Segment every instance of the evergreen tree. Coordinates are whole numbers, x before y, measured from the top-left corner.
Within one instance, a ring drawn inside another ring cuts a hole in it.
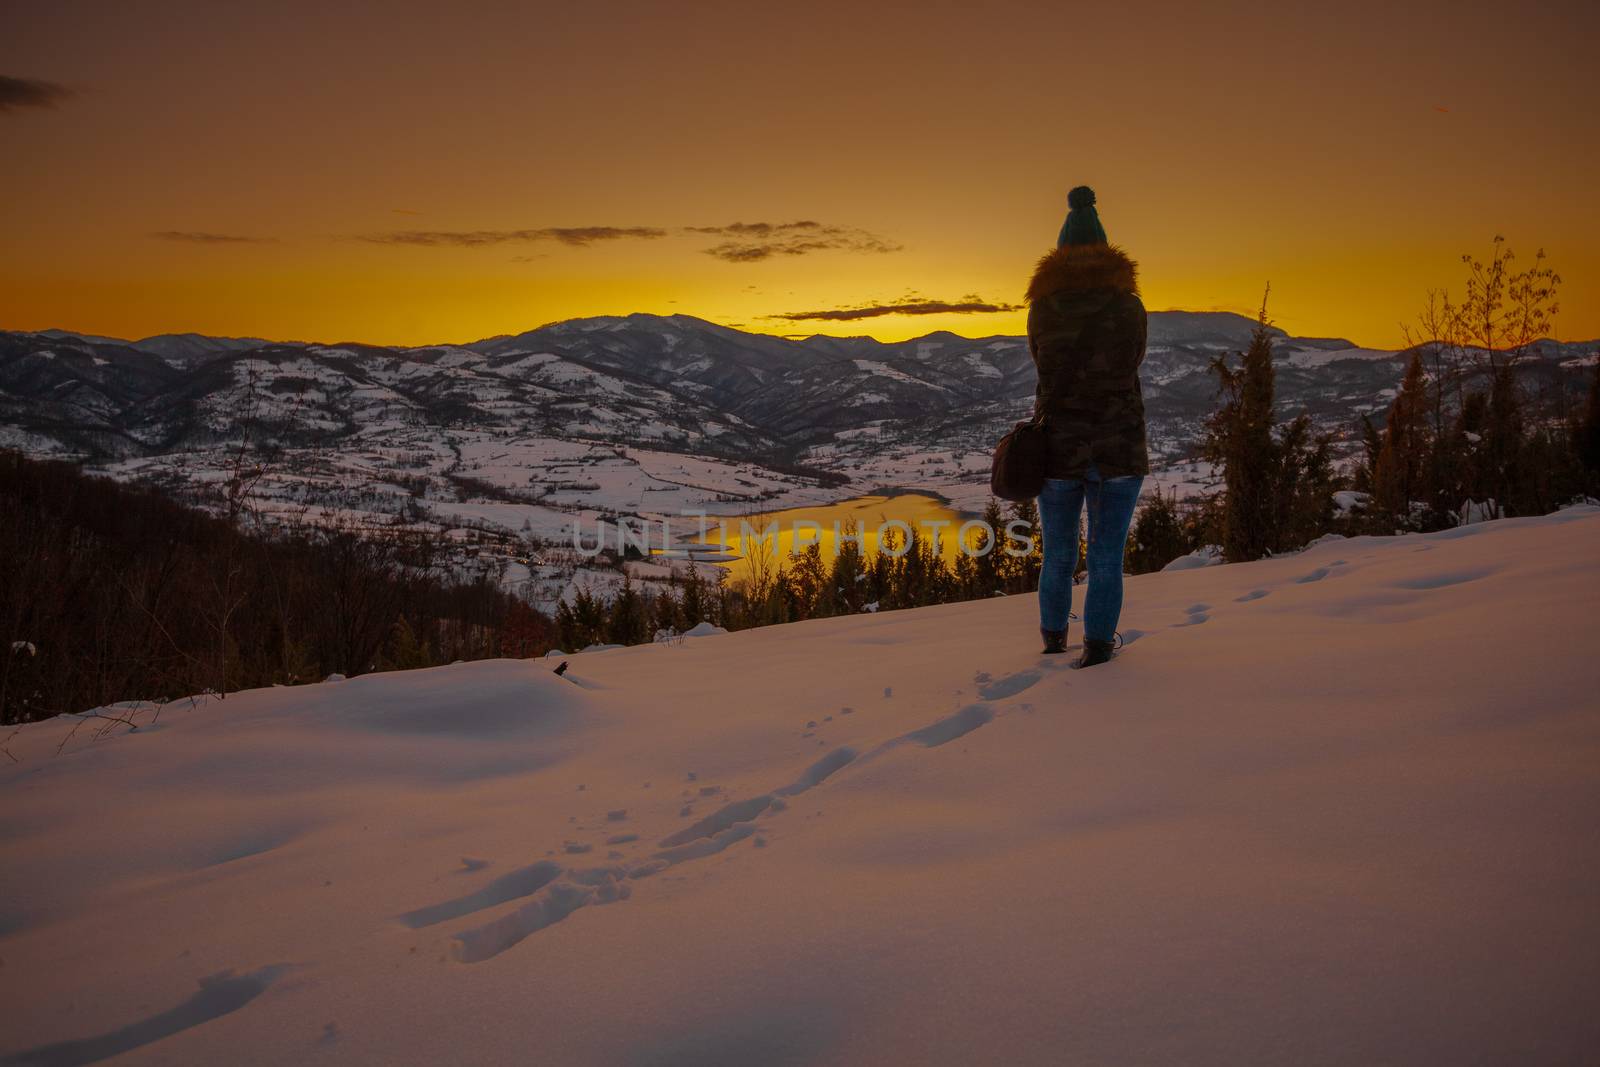
[[[872,554],[866,566],[865,603],[875,603],[886,608],[891,606],[894,593],[894,580],[898,562],[889,554],[897,550],[904,540],[899,530],[891,527],[879,541],[878,550]]]
[[[923,587],[917,603],[921,605],[948,603],[954,599],[956,583],[952,572],[945,562],[943,551],[944,535],[929,531],[917,537],[916,548],[923,577]]]
[[[1330,531],[1334,524],[1335,509],[1333,495],[1342,482],[1335,468],[1331,438],[1327,435],[1313,433],[1309,416],[1302,414],[1283,429],[1277,444],[1279,459],[1278,477],[1275,492],[1275,551],[1294,550]]]
[[[1374,424],[1370,415],[1362,415],[1361,422],[1362,451],[1360,459],[1352,473],[1352,488],[1356,491],[1369,494],[1374,492],[1377,462],[1382,450],[1383,440],[1382,432]]]
[[[558,603],[555,616],[557,639],[563,649],[576,651],[581,645],[578,640],[576,616],[571,607],[564,599]]]
[[[1483,502],[1493,496],[1493,472],[1489,471],[1483,446],[1483,433],[1487,419],[1488,395],[1481,390],[1465,394],[1455,421],[1453,437],[1461,443],[1461,475],[1456,496],[1448,502],[1448,509],[1455,514],[1467,500]]]
[[[1373,477],[1374,510],[1388,521],[1406,528],[1414,528],[1412,503],[1417,501],[1431,501],[1433,494],[1424,481],[1431,468],[1427,388],[1420,351],[1414,351],[1403,380],[1389,413]]]
[[[652,619],[649,628],[651,634],[666,632],[673,633],[681,633],[686,627],[682,614],[680,602],[674,591],[676,584],[675,578],[666,589],[659,590],[646,597],[648,612]]]
[[[680,610],[684,628],[688,630],[706,619],[707,608],[705,594],[705,585],[695,565],[691,563],[683,580],[683,590],[681,599]]]
[[[989,550],[982,555],[971,557],[974,565],[972,579],[977,596],[988,597],[1003,591],[1004,579],[1004,568],[1005,522],[998,500],[991,495],[982,514],[982,521],[987,527],[989,535],[977,534],[977,542],[972,548],[982,547],[984,537],[990,538]]]
[[[577,651],[592,644],[604,643],[607,626],[607,618],[604,605],[585,588],[580,588],[574,596],[572,605],[573,631],[568,647],[568,651]]]
[[[828,587],[829,573],[827,566],[823,563],[820,543],[811,543],[803,552],[790,554],[789,582],[794,610],[791,616],[797,620],[822,616],[828,614],[828,599],[826,595]]]
[[[1600,492],[1600,354],[1597,354],[1595,369],[1591,379],[1586,408],[1575,439],[1578,457],[1588,476],[1591,490]]]
[[[1260,559],[1276,548],[1277,534],[1274,517],[1279,454],[1272,434],[1275,390],[1271,335],[1264,302],[1250,344],[1237,371],[1229,366],[1225,357],[1218,356],[1211,366],[1218,377],[1223,404],[1208,422],[1205,457],[1222,468],[1224,477],[1222,544],[1226,558],[1232,562]]]
[[[1523,398],[1511,364],[1507,362],[1497,367],[1492,374],[1482,442],[1482,461],[1488,494],[1504,507],[1515,509],[1519,488],[1525,475],[1524,442],[1526,428]]]
[[[979,574],[979,558],[964,552],[958,552],[953,565],[951,574],[952,588],[951,599],[961,601],[979,599],[993,594],[983,592],[983,584]]]
[[[1429,465],[1424,480],[1431,493],[1429,513],[1426,519],[1425,529],[1444,529],[1463,499],[1468,495],[1473,446],[1459,417],[1454,422],[1446,423],[1442,432],[1435,435],[1428,455]]]
[[[849,535],[841,537],[829,571],[826,589],[830,614],[853,614],[859,612],[864,602],[866,570],[860,544],[856,539],[862,529],[859,523],[853,523],[850,529],[843,532]]]
[[[407,619],[402,614],[392,628],[387,655],[382,657],[389,668],[403,670],[415,669],[433,666],[434,661],[426,642],[419,638]]]
[[[1020,556],[1006,556],[1012,565],[1008,577],[1008,593],[1027,593],[1037,590],[1043,555],[1042,534],[1037,506],[1033,498],[1011,503],[1010,519],[1019,524],[1019,533],[1027,538],[1027,554]],[[1002,544],[1021,550],[1021,546],[1010,542],[1001,530]]]
[[[641,597],[633,585],[630,574],[625,572],[621,588],[612,602],[606,626],[606,640],[612,644],[631,645],[643,643],[650,636],[647,632],[647,617]]]
[[[1130,535],[1126,566],[1130,573],[1138,574],[1159,571],[1167,564],[1192,550],[1185,536],[1176,504],[1176,490],[1170,498],[1158,490],[1141,505]]]

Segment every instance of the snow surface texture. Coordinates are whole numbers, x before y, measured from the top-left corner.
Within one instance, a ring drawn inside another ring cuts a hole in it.
[[[1589,1063],[1600,1046],[1600,839],[1600,701],[1591,625],[1600,609],[1600,508],[1419,536],[1334,540],[1294,557],[1131,578],[1118,659],[1086,673],[1037,654],[1034,598],[1022,597],[816,622],[568,657],[564,678],[546,660],[486,662],[231,695],[95,741],[86,729],[56,758],[66,720],[24,727],[0,767],[0,1058],[9,1063],[430,1064]]]

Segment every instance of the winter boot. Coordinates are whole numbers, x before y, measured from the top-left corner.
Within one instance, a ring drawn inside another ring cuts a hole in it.
[[[1080,669],[1106,663],[1112,658],[1113,642],[1109,641],[1085,638],[1083,652],[1075,667]]]
[[[1052,631],[1041,628],[1040,633],[1044,643],[1043,654],[1061,654],[1065,652],[1067,634],[1066,630]]]

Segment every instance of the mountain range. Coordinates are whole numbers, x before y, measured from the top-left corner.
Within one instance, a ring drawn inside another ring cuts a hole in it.
[[[374,423],[485,429],[644,445],[706,455],[774,463],[813,461],[826,468],[870,427],[876,443],[936,447],[990,441],[1029,406],[1036,378],[1023,337],[971,338],[941,332],[894,343],[859,337],[784,338],[743,332],[691,317],[638,315],[573,320],[465,344],[406,347],[167,334],[131,341],[54,330],[0,333],[0,445],[102,461],[204,449],[238,436],[242,420],[255,419],[285,446],[330,445]],[[1153,451],[1167,461],[1186,451],[1216,399],[1212,358],[1247,346],[1253,320],[1225,312],[1153,312],[1143,375]],[[1403,353],[1366,349],[1338,338],[1296,338],[1274,328],[1279,408],[1286,416],[1306,410],[1325,430],[1348,430],[1360,415],[1384,410],[1403,371]],[[1549,380],[1593,351],[1595,344],[1540,342],[1523,362],[1527,374]]]

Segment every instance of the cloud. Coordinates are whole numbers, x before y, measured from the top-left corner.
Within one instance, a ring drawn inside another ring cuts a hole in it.
[[[802,231],[816,232],[832,229],[812,220],[802,220],[788,223],[775,223],[760,222],[752,223],[736,222],[721,226],[693,226],[685,228],[687,232],[699,234],[743,237],[762,238]]]
[[[198,231],[161,231],[150,234],[153,238],[171,241],[204,244],[250,244],[273,243],[276,239]]]
[[[34,108],[53,109],[65,100],[75,95],[74,91],[62,85],[46,81],[0,75],[0,114],[23,108]]]
[[[355,239],[371,243],[436,247],[440,246],[473,247],[511,243],[528,243],[544,241],[555,241],[573,247],[586,247],[596,242],[627,239],[655,239],[667,236],[667,230],[649,227],[590,226],[572,228],[552,227],[536,229],[459,231],[430,231],[412,230],[360,236]]]
[[[703,250],[707,254],[728,262],[742,263],[757,262],[781,256],[797,256],[820,252],[846,252],[880,254],[901,251],[903,246],[864,229],[825,225],[813,220],[800,220],[786,223],[736,222],[721,226],[686,227],[686,232],[704,235],[722,236],[730,239]]]
[[[729,262],[742,263],[822,252],[887,253],[900,251],[902,246],[877,234],[858,228],[827,225],[814,220],[798,220],[790,222],[737,222],[713,226],[688,226],[679,228],[602,226],[460,231],[426,230],[403,230],[357,236],[352,239],[369,243],[426,247],[476,247],[518,243],[554,242],[582,249],[598,242],[622,240],[655,240],[675,234],[726,238],[702,252]]]
[[[910,299],[891,302],[881,302],[857,307],[781,313],[763,316],[764,318],[788,321],[852,321],[892,315],[983,314],[1012,312],[1024,310],[1025,305],[989,303],[973,295],[957,302],[923,299]]]

